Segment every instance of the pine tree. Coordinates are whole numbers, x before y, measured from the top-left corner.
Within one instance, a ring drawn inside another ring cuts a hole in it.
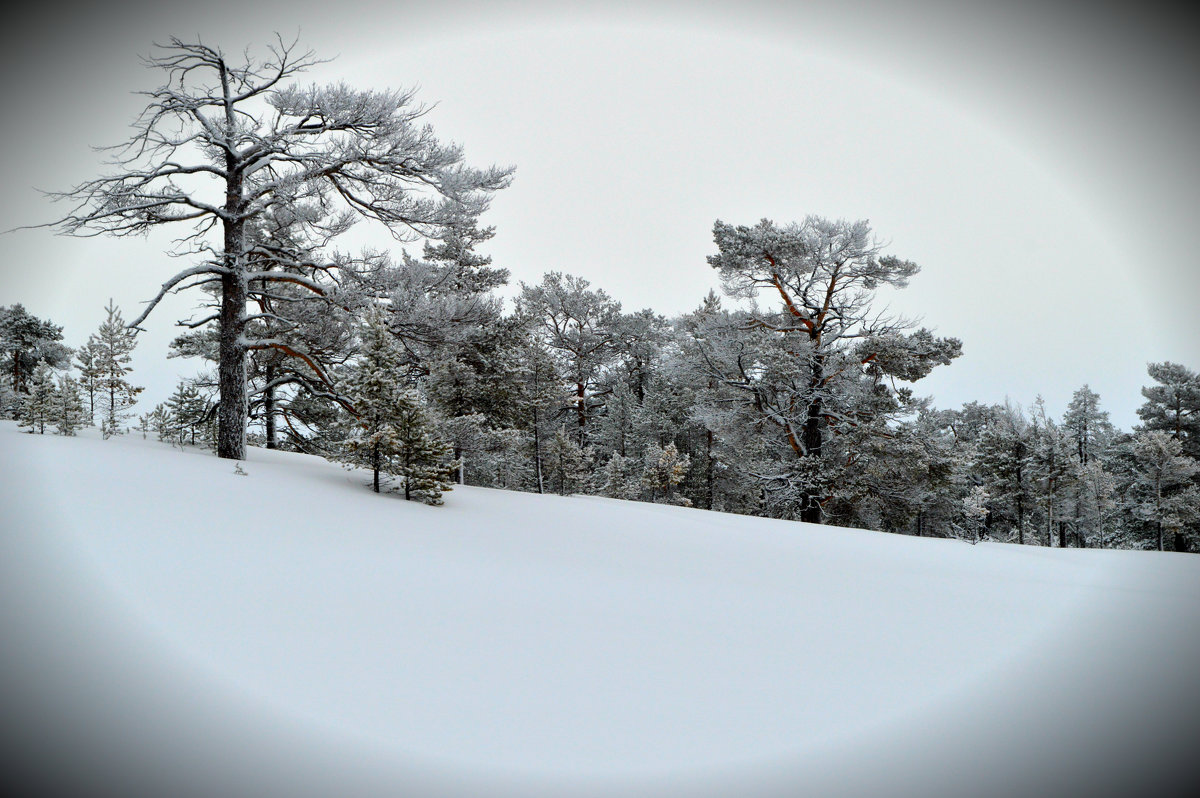
[[[80,371],[80,387],[87,397],[87,414],[88,424],[95,424],[96,397],[101,388],[103,373],[101,367],[99,346],[95,335],[91,335],[83,346],[77,350],[75,365]]]
[[[386,317],[380,308],[371,308],[362,329],[358,364],[350,378],[346,393],[355,409],[356,417],[333,457],[349,467],[366,467],[371,469],[373,490],[379,493],[384,475],[399,477],[402,481],[406,499],[416,498],[429,504],[441,504],[441,493],[452,488],[449,476],[455,465],[452,461],[450,447],[438,438],[415,390],[403,385],[401,368],[404,354],[388,329]]]
[[[920,269],[915,263],[883,254],[866,221],[833,221],[810,215],[801,223],[780,226],[765,218],[753,227],[715,222],[713,231],[718,253],[707,260],[718,271],[728,295],[754,301],[761,292],[779,302],[772,313],[754,308],[743,317],[738,348],[712,346],[706,359],[712,376],[745,404],[756,425],[774,431],[772,463],[762,468],[766,507],[806,522],[822,523],[825,507],[854,473],[855,445],[864,445],[871,436],[889,434],[887,423],[910,409],[911,390],[895,386],[896,381],[915,382],[940,364],[948,364],[961,353],[961,342],[952,338],[936,339],[927,328],[910,333],[912,323],[888,317],[872,308],[873,293],[881,286],[903,287]]]
[[[1108,412],[1099,410],[1100,397],[1085,384],[1074,393],[1063,417],[1062,425],[1069,433],[1075,444],[1076,456],[1081,464],[1086,465],[1096,457],[1114,433],[1112,425],[1109,421]]]
[[[520,350],[517,368],[517,392],[515,401],[517,406],[518,427],[529,431],[530,457],[534,479],[534,488],[538,494],[546,491],[547,451],[549,440],[553,437],[552,426],[562,408],[563,391],[557,364],[537,334],[528,337]]]
[[[690,457],[686,454],[680,455],[674,443],[668,443],[664,448],[652,443],[646,449],[643,459],[641,483],[654,502],[690,506],[691,502],[677,493],[677,488],[683,481],[690,467]]]
[[[972,542],[979,542],[986,534],[986,521],[988,513],[989,494],[983,486],[975,485],[964,497],[962,501],[962,515],[966,534]]]
[[[149,427],[156,435],[158,441],[165,441],[177,434],[174,426],[172,422],[171,412],[165,403],[159,403],[147,417]]]
[[[602,496],[621,499],[636,499],[640,494],[641,488],[640,481],[634,470],[636,461],[631,458],[627,458],[618,453],[614,452],[599,471],[597,477],[599,483],[598,492]]]
[[[1128,445],[1135,464],[1135,480],[1127,495],[1127,504],[1135,517],[1151,525],[1155,533],[1156,548],[1160,551],[1166,550],[1168,535],[1172,536],[1172,549],[1180,551],[1187,551],[1186,530],[1200,518],[1200,492],[1192,481],[1200,470],[1200,463],[1184,455],[1181,442],[1164,431],[1156,430],[1138,433]]]
[[[431,505],[442,505],[442,492],[451,490],[454,484],[451,475],[457,468],[458,462],[454,460],[452,447],[438,437],[416,391],[409,390],[391,407],[391,436],[388,444],[391,453],[390,472],[401,480],[406,501],[416,499]]]
[[[60,379],[52,400],[53,404],[52,408],[53,422],[59,435],[74,436],[76,429],[83,425],[87,418],[78,382],[68,375],[64,375]]]
[[[555,358],[560,374],[571,385],[570,399],[560,410],[574,414],[575,438],[581,449],[587,445],[591,432],[589,422],[602,411],[604,401],[598,389],[604,367],[613,355],[620,315],[620,305],[601,289],[590,289],[588,280],[557,272],[547,272],[538,286],[522,285],[522,292],[517,301],[518,313],[536,327],[538,336]]]
[[[174,443],[183,446],[186,442],[196,446],[198,441],[204,443],[212,443],[211,429],[215,406],[201,391],[196,381],[191,379],[183,379],[177,385],[176,389],[164,404],[155,409],[155,414],[162,408],[162,422]],[[156,427],[160,422],[156,419]],[[160,441],[164,437],[160,433]]]
[[[19,414],[19,427],[28,429],[31,434],[36,430],[38,434],[44,434],[46,424],[53,421],[55,398],[55,388],[52,369],[47,363],[42,362],[37,364],[26,381],[27,392],[23,398]]]
[[[1031,483],[1035,488],[1044,517],[1047,546],[1055,546],[1056,535],[1059,547],[1066,547],[1067,504],[1069,497],[1073,496],[1077,481],[1076,461],[1072,457],[1073,442],[1067,432],[1046,415],[1044,402],[1039,395],[1034,406],[1034,428],[1032,432],[1031,471]]]
[[[413,234],[434,238],[484,211],[492,193],[509,185],[512,169],[472,169],[463,164],[461,147],[438,141],[412,91],[358,91],[345,86],[295,85],[298,75],[322,61],[279,38],[265,55],[228,54],[209,44],[172,39],[144,62],[157,73],[155,90],[146,92],[147,104],[120,150],[113,174],[81,183],[63,195],[74,210],[58,224],[68,234],[133,236],[166,225],[179,228],[176,236],[211,255],[170,276],[134,323],[139,324],[168,293],[193,286],[219,287],[218,310],[195,326],[218,322],[218,457],[244,459],[249,406],[246,360],[250,352],[268,348],[299,354],[287,340],[258,337],[248,308],[259,307],[280,283],[296,285],[324,298],[339,281],[341,258],[313,259],[293,250],[281,253],[292,269],[261,268],[262,242],[253,232],[271,214],[286,214],[306,205],[317,210],[306,226],[327,240],[343,232],[354,218],[365,217],[381,222],[400,240]]]
[[[45,362],[54,368],[65,367],[70,360],[71,350],[60,343],[63,337],[62,327],[51,322],[33,317],[20,303],[7,307],[0,307],[0,351],[8,356],[9,360],[5,367],[8,373],[9,386],[14,393],[20,394],[28,392],[27,378],[34,370],[39,362]]]
[[[1148,364],[1148,374],[1159,384],[1141,388],[1146,401],[1137,412],[1142,421],[1142,428],[1148,431],[1158,430],[1165,432],[1180,442],[1185,455],[1200,459],[1200,375],[1179,364],[1168,362]]]
[[[1107,541],[1110,530],[1106,529],[1115,505],[1111,494],[1116,482],[1105,470],[1103,459],[1117,433],[1110,421],[1107,412],[1099,409],[1100,397],[1085,384],[1074,393],[1063,417],[1063,428],[1074,443],[1075,473],[1073,522],[1080,546],[1086,546],[1088,538],[1094,534],[1097,541]]]
[[[136,345],[136,331],[126,326],[120,311],[111,300],[105,310],[107,317],[93,337],[95,350],[94,361],[98,376],[98,384],[101,400],[102,421],[101,428],[105,438],[122,433],[121,425],[130,415],[129,411],[136,402],[136,395],[144,389],[132,385],[126,378],[131,371],[131,354]]]
[[[988,521],[989,532],[997,516],[1008,519],[1015,530],[1018,544],[1024,544],[1026,525],[1032,506],[1031,466],[1032,446],[1030,426],[1019,408],[1007,405],[999,409],[996,419],[986,427],[979,438],[977,464],[983,478],[983,484],[992,499]]]
[[[1111,544],[1113,536],[1113,518],[1118,506],[1116,480],[1100,459],[1091,459],[1087,464],[1081,467],[1079,475],[1078,505],[1081,525],[1090,531],[1087,537],[1081,533],[1080,542],[1081,547],[1089,546],[1089,536],[1094,540],[1094,545],[1103,548]]]
[[[547,443],[545,456],[547,480],[561,496],[586,490],[592,458],[592,449],[580,447],[574,436],[567,433],[565,427],[561,424]]]

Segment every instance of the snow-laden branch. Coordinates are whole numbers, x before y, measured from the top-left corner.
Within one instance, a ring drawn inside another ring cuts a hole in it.
[[[140,326],[150,313],[173,288],[185,280],[200,274],[217,274],[221,275],[228,274],[228,270],[218,265],[209,263],[180,271],[162,285],[157,295],[147,303],[147,306],[139,316],[127,325],[131,329],[145,331]]]

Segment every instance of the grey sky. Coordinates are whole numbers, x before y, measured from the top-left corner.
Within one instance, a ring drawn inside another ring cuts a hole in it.
[[[119,4],[11,21],[3,35],[3,228],[49,220],[62,211],[33,189],[62,189],[103,170],[91,146],[122,140],[141,103],[133,93],[159,81],[136,60],[156,39],[200,37],[231,52],[262,45],[277,31],[334,60],[307,78],[378,88],[418,85],[439,135],[464,143],[470,164],[516,164],[516,179],[483,220],[498,230],[487,251],[519,281],[533,282],[551,268],[583,276],[633,310],[647,306],[668,315],[692,309],[718,281],[707,264],[713,222],[792,221],[809,214],[868,219],[892,252],[924,266],[907,290],[883,295],[892,307],[964,342],[964,356],[917,386],[945,408],[970,400],[1030,403],[1039,392],[1057,417],[1076,388],[1088,382],[1121,427],[1134,423],[1147,361],[1174,360],[1200,368],[1200,264],[1190,237],[1200,199],[1200,117],[1196,56],[1181,20],[1145,4],[876,2],[806,3],[363,3]],[[65,326],[69,345],[78,345],[99,324],[109,295],[132,317],[177,266],[162,256],[166,238],[64,240],[45,231],[22,231],[1,237],[0,304],[18,303]],[[195,299],[182,295],[155,312],[137,352],[136,373],[148,390],[138,411],[147,411],[198,365],[163,360],[166,346]]]

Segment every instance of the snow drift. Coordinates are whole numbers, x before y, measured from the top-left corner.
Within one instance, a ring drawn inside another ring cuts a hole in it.
[[[893,796],[1161,794],[1186,785],[1200,732],[1200,557],[1172,553],[1066,550],[922,539],[587,497],[557,497],[458,487],[437,509],[368,491],[364,476],[308,456],[252,449],[241,476],[229,461],[131,436],[119,438],[34,436],[0,422],[2,701],[6,771],[38,795],[454,796],[727,795]]]

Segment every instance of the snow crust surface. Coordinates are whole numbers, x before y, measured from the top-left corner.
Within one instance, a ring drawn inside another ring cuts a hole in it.
[[[583,796],[592,795],[1157,795],[1181,785],[1200,737],[1200,556],[1159,553],[1049,549],[914,538],[582,496],[562,497],[458,487],[436,508],[369,492],[366,476],[306,455],[251,449],[242,477],[230,461],[131,435],[103,441],[90,429],[76,438],[30,435],[0,421],[0,543],[4,750],[27,778],[70,794]]]

